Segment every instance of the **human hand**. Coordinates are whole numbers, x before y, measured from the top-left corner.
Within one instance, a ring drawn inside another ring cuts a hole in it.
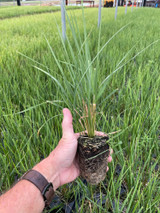
[[[62,123],[62,133],[63,131],[62,137],[57,146],[50,155],[50,157],[55,159],[58,172],[58,184],[59,186],[70,182],[77,178],[78,177],[80,173],[79,169],[78,162],[76,155],[78,143],[77,138],[78,140],[79,134],[80,133],[75,134],[73,129],[72,120],[72,116],[70,111],[66,108],[64,109],[63,110],[63,115],[64,117]]]
[[[71,182],[77,178],[80,174],[78,163],[78,160],[76,154],[77,150],[78,142],[77,140],[80,134],[81,133],[74,133],[72,122],[72,116],[70,111],[66,108],[63,111],[64,119],[63,117],[62,127],[63,135],[56,148],[52,151],[48,157],[34,167],[33,169],[37,170],[43,174],[47,179],[48,181],[53,183],[54,189],[54,190],[60,186],[67,183]],[[111,155],[113,152],[113,150],[111,150],[107,161],[111,163],[112,159]],[[104,133],[100,132],[96,132],[96,135],[104,135]],[[107,172],[109,168],[107,166],[106,170]]]

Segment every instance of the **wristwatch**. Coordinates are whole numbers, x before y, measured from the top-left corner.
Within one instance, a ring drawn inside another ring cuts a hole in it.
[[[22,180],[27,180],[29,181],[37,187],[40,191],[44,200],[45,204],[45,208],[49,208],[49,206],[54,196],[54,192],[53,185],[50,181],[50,184],[45,177],[37,171],[35,170],[30,170],[26,172],[19,180],[19,181]]]

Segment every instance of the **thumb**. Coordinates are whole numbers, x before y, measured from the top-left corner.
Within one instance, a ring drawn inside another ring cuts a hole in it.
[[[63,118],[62,125],[63,139],[67,139],[71,137],[73,137],[74,134],[72,122],[72,115],[69,109],[65,108],[63,110]]]

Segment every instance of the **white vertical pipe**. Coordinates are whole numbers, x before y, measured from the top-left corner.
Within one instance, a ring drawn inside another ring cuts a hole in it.
[[[136,5],[136,10],[138,6],[138,0],[137,0]]]
[[[116,2],[116,3],[115,16],[115,21],[117,19],[117,15],[118,7],[118,0]]]
[[[65,0],[61,0],[61,14],[62,28],[62,36],[65,42],[66,36],[66,25],[65,12]]]
[[[98,18],[98,28],[100,26],[101,18],[101,4],[102,0],[99,0],[99,5]]]
[[[128,1],[129,0],[126,0],[126,5],[125,10],[125,14],[127,14]]]
[[[134,0],[132,0],[132,7],[131,12],[133,12]]]

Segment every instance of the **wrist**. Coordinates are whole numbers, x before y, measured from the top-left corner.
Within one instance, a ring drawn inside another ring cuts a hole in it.
[[[48,181],[49,183],[50,181],[53,185],[54,190],[56,190],[60,185],[59,181],[59,177],[58,170],[57,171],[56,166],[54,162],[50,157],[49,155],[48,157],[43,160],[39,163],[33,167],[33,170],[35,170],[42,174]]]

